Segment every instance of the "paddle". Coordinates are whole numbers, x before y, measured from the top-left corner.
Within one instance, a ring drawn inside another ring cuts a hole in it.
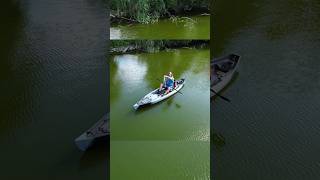
[[[231,102],[229,99],[219,94],[212,89],[210,87],[210,91],[214,93],[219,97],[224,100],[228,102]]]
[[[173,91],[174,90],[179,93],[183,95],[183,92],[182,94],[179,90],[178,92],[174,87]],[[155,78],[159,81],[162,82],[159,78]]]
[[[174,88],[173,90],[174,90],[182,95],[184,94]]]

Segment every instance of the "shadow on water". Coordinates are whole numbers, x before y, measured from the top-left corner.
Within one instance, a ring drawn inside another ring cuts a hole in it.
[[[30,101],[26,98],[25,92],[29,88],[27,82],[30,78],[28,75],[21,77],[18,77],[22,75],[16,73],[16,65],[14,61],[14,55],[18,45],[19,41],[23,34],[24,17],[24,13],[21,9],[20,2],[12,0],[2,2],[0,10],[0,20],[4,28],[0,28],[0,73],[1,89],[0,102],[1,100],[0,109],[0,126],[1,130],[0,134],[5,133],[14,127],[22,126],[26,123],[18,119],[22,118],[14,116],[18,111],[18,114],[24,114],[28,113],[28,110],[24,108],[27,107]],[[19,123],[13,123],[10,121],[19,121]]]
[[[177,103],[175,103],[176,108],[180,109],[181,107],[181,105]]]
[[[80,172],[82,170],[90,169],[92,166],[96,166],[99,165],[105,167],[106,171],[106,174],[110,175],[109,174],[109,167],[110,151],[110,137],[105,137],[107,138],[104,138],[98,142],[97,142],[89,149],[83,154],[80,160],[79,168]]]
[[[0,42],[0,56],[2,60],[0,63],[4,63],[9,64],[8,58],[9,52],[10,54],[14,50],[15,44],[20,36],[22,31],[21,29],[23,25],[24,17],[23,11],[21,9],[19,1],[12,0],[9,0],[2,2],[0,13],[0,19],[4,28],[0,28],[0,37],[1,41]],[[4,65],[6,64],[2,64],[0,65]],[[2,69],[5,70],[5,68]]]

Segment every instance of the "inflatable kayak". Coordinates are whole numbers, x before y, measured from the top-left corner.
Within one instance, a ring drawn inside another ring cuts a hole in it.
[[[139,107],[143,106],[157,103],[165,99],[166,99],[180,91],[184,85],[185,81],[185,79],[181,78],[183,79],[177,80],[175,81],[176,85],[176,87],[171,91],[167,94],[163,94],[165,93],[165,90],[163,89],[159,90],[159,88],[154,90],[146,95],[135,104],[134,103],[133,107],[136,111]]]

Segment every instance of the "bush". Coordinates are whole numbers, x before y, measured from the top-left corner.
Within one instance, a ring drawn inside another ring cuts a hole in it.
[[[184,13],[188,11],[192,11],[194,9],[205,9],[209,10],[210,0],[111,0],[111,10],[113,15],[117,17],[125,17],[141,23],[149,23],[157,21],[161,17],[171,16],[173,14],[179,14]]]

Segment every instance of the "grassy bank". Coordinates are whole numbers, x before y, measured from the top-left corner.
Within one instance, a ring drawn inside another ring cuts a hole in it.
[[[118,40],[114,41],[111,41],[111,46],[110,51],[111,49],[111,54],[116,54],[133,53],[152,52],[156,52],[161,50],[177,48],[190,47],[205,47],[209,46],[209,41],[207,40],[156,40]]]
[[[177,16],[196,12],[200,14],[201,13],[209,13],[210,6],[211,0],[111,0],[110,4],[111,10],[111,23],[118,23],[124,21],[128,22],[149,23],[156,22],[159,18],[166,17],[173,17]]]

